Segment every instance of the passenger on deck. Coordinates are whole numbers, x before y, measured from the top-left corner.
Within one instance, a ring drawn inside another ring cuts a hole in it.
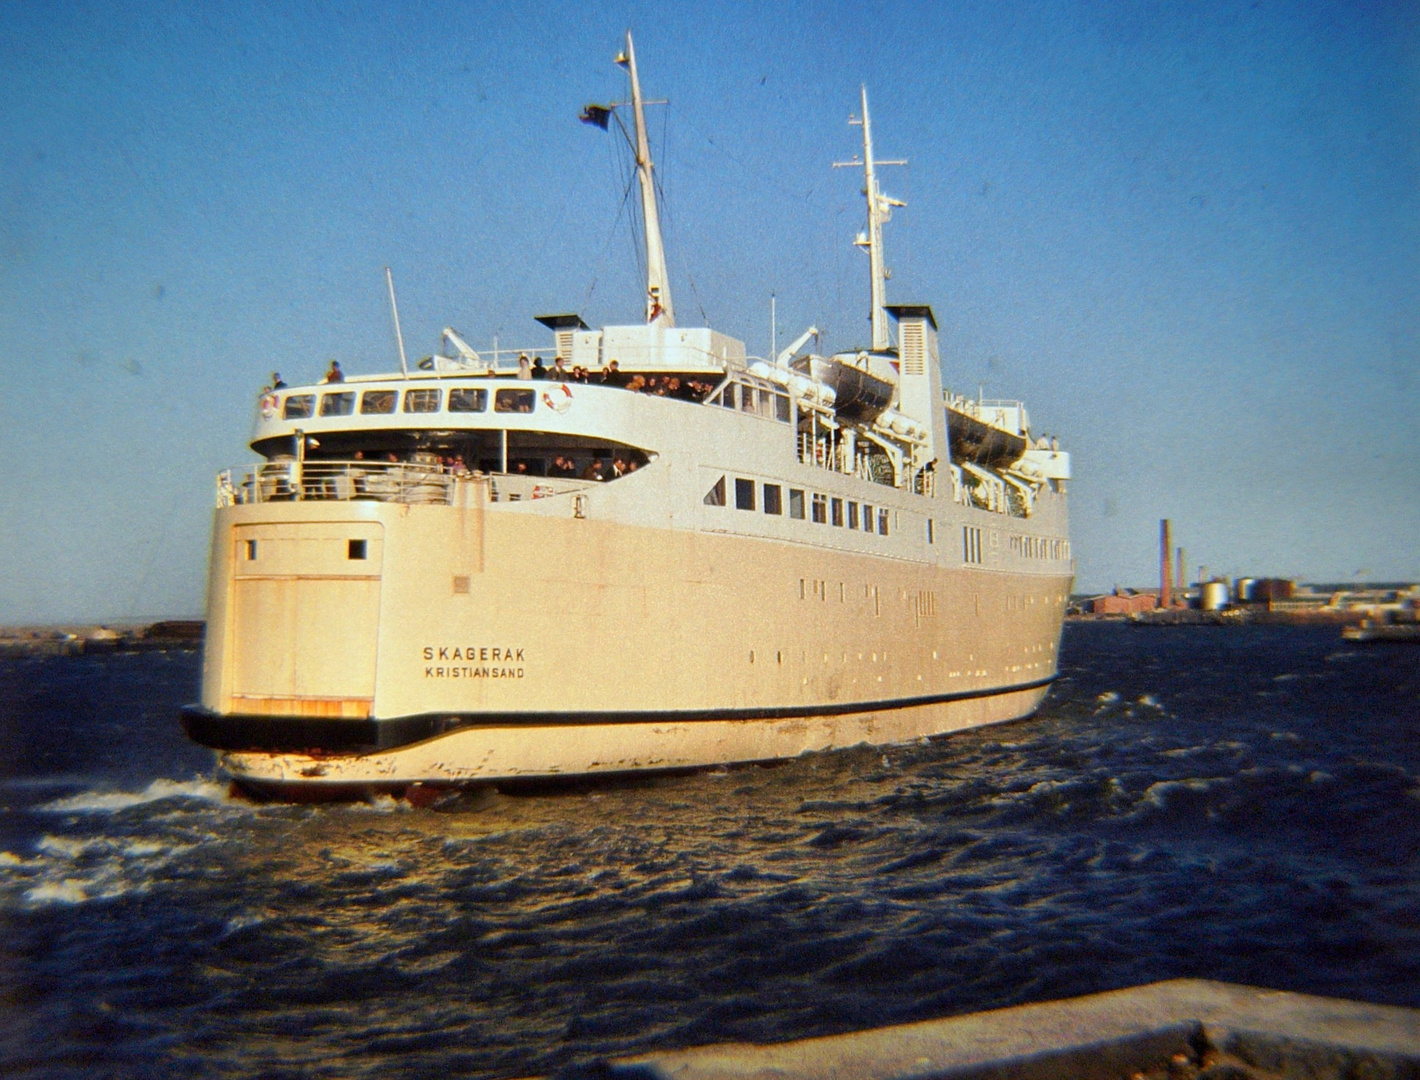
[[[324,379],[325,383],[342,383],[344,380],[344,375],[338,361],[332,360]]]
[[[533,378],[529,357],[525,354],[520,354],[518,361],[518,367],[517,378],[520,380],[530,380]]]
[[[365,478],[368,472],[364,466],[364,455],[362,450],[356,450],[353,454],[354,463],[349,467],[348,472],[352,485],[354,498],[362,498],[366,493]]]
[[[563,358],[559,355],[555,357],[553,368],[550,371],[549,375],[552,380],[562,382],[570,382],[573,376],[566,370]]]
[[[628,464],[626,458],[619,454],[614,457],[612,468],[612,479],[619,478],[627,474],[629,470]]]
[[[279,372],[271,372],[271,390],[278,390],[283,389],[288,386],[282,379]]]
[[[573,367],[573,377],[576,382],[583,384],[588,384],[592,381],[589,370],[584,366],[578,365]]]
[[[535,380],[546,380],[548,376],[548,372],[540,356],[533,359],[531,370],[531,378]]]
[[[583,472],[582,479],[603,482],[607,479],[604,461],[600,458],[594,458]]]
[[[561,477],[576,477],[577,471],[574,463],[562,454],[556,455],[552,464],[548,471],[548,476]]]
[[[619,368],[619,362],[615,359],[611,359],[603,372],[601,380],[604,384],[610,386],[623,387],[627,381]]]
[[[638,374],[632,376],[626,387],[630,391],[642,391],[647,385],[646,380],[642,375]]]

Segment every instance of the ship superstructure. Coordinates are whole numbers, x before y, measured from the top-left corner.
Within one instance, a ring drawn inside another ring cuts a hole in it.
[[[252,444],[261,461],[220,474],[212,544],[202,702],[183,711],[190,736],[221,751],[224,768],[246,787],[303,795],[687,767],[778,758],[865,742],[890,743],[1023,716],[1036,709],[1056,671],[1059,634],[1073,573],[1066,514],[1069,455],[1033,436],[1022,404],[943,395],[935,318],[929,306],[886,304],[881,225],[894,204],[878,190],[866,91],[862,95],[863,152],[871,290],[871,345],[821,357],[808,348],[813,330],[773,357],[748,357],[743,343],[705,327],[677,327],[661,241],[639,80],[630,34],[619,62],[628,70],[648,269],[643,323],[592,329],[575,313],[538,317],[553,339],[545,347],[481,353],[447,328],[448,355],[401,373],[279,389],[261,397]],[[616,106],[590,107],[586,116],[604,125]]]

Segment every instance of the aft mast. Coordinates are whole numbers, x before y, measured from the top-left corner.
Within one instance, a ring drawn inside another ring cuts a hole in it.
[[[635,147],[637,169],[641,192],[646,254],[647,285],[646,296],[646,324],[673,327],[675,323],[653,180],[653,164],[651,160],[644,116],[643,100],[637,71],[632,37],[628,30],[625,52],[615,59],[618,64],[629,69],[636,136]]]
[[[867,202],[867,232],[859,234],[855,242],[857,246],[865,248],[869,256],[871,285],[871,326],[873,351],[883,351],[890,347],[886,308],[885,285],[888,274],[883,262],[882,225],[891,218],[891,208],[905,206],[904,202],[881,194],[876,177],[876,166],[881,165],[906,165],[906,160],[875,161],[866,88],[861,86],[862,119],[850,118],[849,123],[863,128],[863,155],[861,161],[834,163],[836,167],[863,166],[865,176],[863,193]]]

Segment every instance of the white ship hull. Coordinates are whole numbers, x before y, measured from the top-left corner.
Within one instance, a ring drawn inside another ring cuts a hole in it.
[[[492,503],[490,481],[462,481],[449,506],[305,500],[219,509],[214,534],[203,708],[189,720],[196,737],[223,748],[225,769],[249,787],[340,791],[681,768],[772,759],[865,743],[900,742],[1024,716],[1035,710],[1055,674],[1062,615],[1070,587],[1069,560],[1027,560],[1007,538],[1014,529],[1048,534],[1063,525],[1063,495],[1044,500],[1030,522],[905,493],[803,466],[799,476],[831,491],[875,497],[894,522],[887,536],[701,503],[703,477],[667,456],[631,478],[546,499]],[[964,564],[960,520],[982,527],[982,565]],[[666,519],[655,525],[622,521],[652,506]],[[349,560],[350,541],[364,541],[365,559]],[[922,508],[938,513],[928,540]]]

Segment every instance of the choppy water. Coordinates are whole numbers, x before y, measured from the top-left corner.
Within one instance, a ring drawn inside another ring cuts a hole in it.
[[[910,747],[819,756],[786,764],[539,795],[474,794],[436,811],[387,802],[338,807],[255,806],[229,798],[206,753],[183,742],[174,708],[195,696],[198,657],[181,653],[0,662],[0,1072],[8,1076],[515,1076],[657,1047],[725,1040],[785,1040],[1193,975],[1420,1007],[1420,648],[1343,645],[1332,630],[1080,626],[1067,629],[1062,680],[1037,718]]]

